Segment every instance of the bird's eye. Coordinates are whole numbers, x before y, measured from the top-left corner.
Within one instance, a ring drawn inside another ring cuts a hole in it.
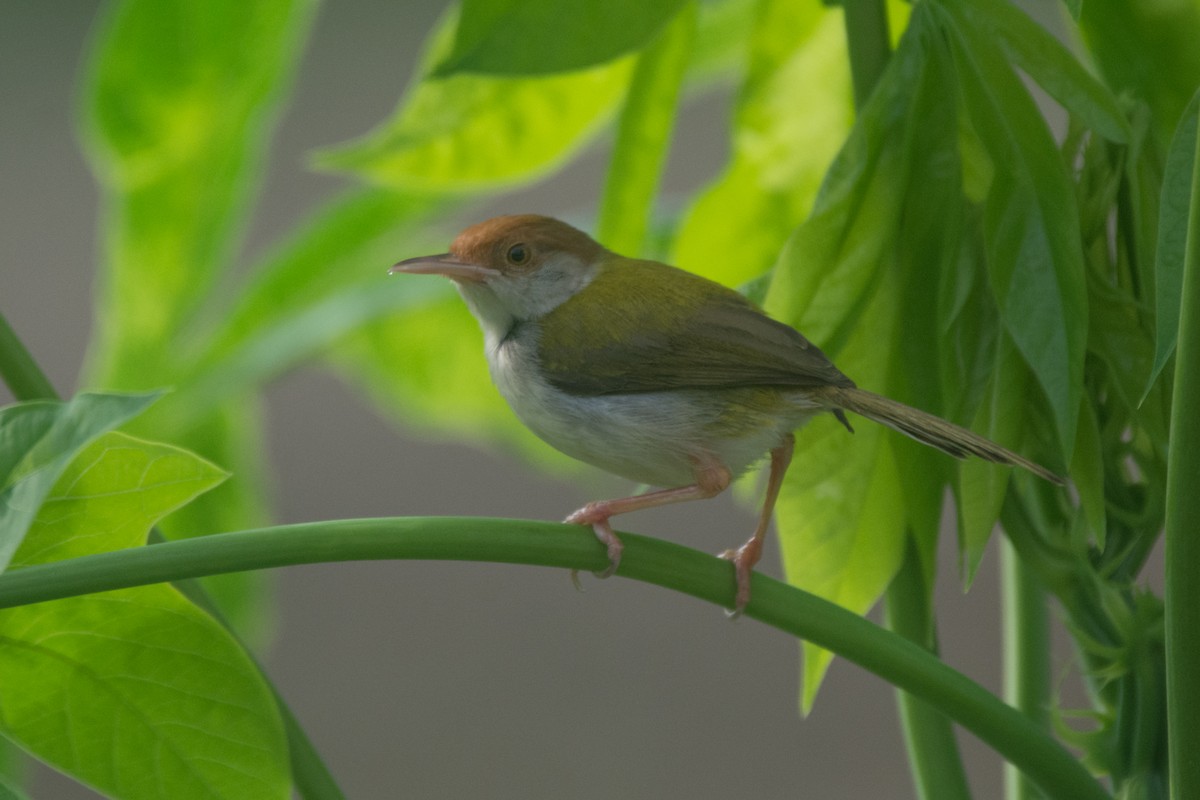
[[[517,244],[510,247],[507,254],[507,258],[509,262],[515,265],[520,265],[526,263],[529,258],[529,248],[523,244]]]

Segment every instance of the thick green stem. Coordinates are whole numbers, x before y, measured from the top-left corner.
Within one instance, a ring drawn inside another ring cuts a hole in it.
[[[690,54],[698,12],[694,0],[685,4],[673,19],[639,57],[620,119],[597,224],[597,239],[614,251],[634,257],[642,254],[654,200],[667,154],[682,82]]]
[[[0,314],[0,376],[17,400],[50,399],[58,398],[53,386],[34,360],[2,314]]]
[[[263,667],[243,644],[275,698],[287,734],[293,779],[296,789],[305,800],[343,800],[344,796],[320,756],[282,697],[267,676]],[[1,314],[0,317],[0,375],[19,401],[58,399],[57,393]],[[211,599],[199,584],[187,579],[173,582],[193,602],[206,610],[237,639],[237,635],[219,613]],[[153,528],[150,535],[151,542],[162,542],[161,534]]]
[[[1175,366],[1167,482],[1165,537],[1165,602],[1170,784],[1172,799],[1183,800],[1200,797],[1200,493],[1197,489],[1197,478],[1200,474],[1200,291],[1200,139],[1198,135],[1193,169],[1188,229]]]
[[[862,109],[883,72],[890,56],[890,46],[886,5],[885,0],[842,0],[854,93],[855,107]]]
[[[170,542],[35,566],[0,575],[0,608],[113,589],[232,572],[331,561],[395,559],[477,560],[599,571],[607,565],[607,556],[590,532],[574,526],[515,520],[440,517],[340,521],[291,525]],[[919,646],[829,602],[760,574],[752,575],[753,598],[745,615],[831,650],[922,699],[969,730],[1028,773],[1050,797],[1066,800],[1100,800],[1109,796],[1074,757],[1039,726]],[[676,590],[729,608],[734,602],[735,583],[730,562],[674,544],[622,532],[625,550],[618,574]]]
[[[1023,565],[1014,547],[1006,540],[1001,540],[1004,664],[1004,696],[1006,701],[1039,725],[1046,726],[1050,699],[1048,623],[1045,592],[1035,575]],[[1023,773],[1010,764],[1005,769],[1005,800],[1035,800],[1043,796]]]
[[[917,795],[922,800],[953,800],[957,798],[970,798],[970,791],[957,744],[949,719],[933,706],[904,691],[897,691],[897,701],[911,770]],[[889,586],[886,595],[887,624],[892,631],[936,654],[937,647],[931,607],[923,569],[914,543],[910,536],[903,564]]]

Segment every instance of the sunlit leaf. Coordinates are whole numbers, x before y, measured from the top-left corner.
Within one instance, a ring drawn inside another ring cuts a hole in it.
[[[98,337],[91,354],[92,381],[106,387],[136,389],[165,380],[178,361],[177,336],[227,263],[247,222],[243,216],[258,180],[263,152],[281,97],[280,89],[294,68],[315,4],[312,0],[266,0],[250,3],[228,0],[173,2],[130,0],[113,6],[88,70],[84,101],[85,143],[102,188],[105,226]]]
[[[576,0],[568,4],[554,0],[464,0],[452,51],[434,72],[440,77],[458,72],[485,73],[500,75],[541,75],[571,71],[594,66],[641,48],[648,43],[685,4],[685,0],[660,0],[656,2],[641,0]]]
[[[95,438],[139,414],[158,397],[158,393],[135,395],[81,393],[68,402],[41,401],[18,404],[0,410],[0,573],[5,569],[26,535],[44,498],[80,449]]]
[[[222,798],[285,798],[291,796],[287,749],[274,701],[253,664],[228,633],[169,586],[158,585],[41,603],[0,612],[0,683],[22,689],[8,694],[0,708],[0,724],[6,734],[43,760],[107,794],[127,799]],[[140,545],[155,520],[224,479],[222,471],[182,450],[110,433],[81,452],[48,495],[30,534],[14,561],[14,568]]]
[[[810,209],[824,172],[846,134],[851,120],[850,83],[841,16],[814,3],[771,2],[762,4],[751,35],[750,60],[746,78],[737,102],[733,134],[733,155],[723,174],[695,202],[681,224],[671,255],[672,263],[734,287],[762,273],[773,264],[784,242]]]
[[[895,248],[908,177],[904,134],[913,112],[909,94],[922,78],[929,16],[918,6],[904,39],[828,174],[811,214],[789,241],[776,265],[765,306],[774,316],[800,329],[849,375],[870,389],[888,393],[893,351],[882,344],[895,338],[900,290]],[[832,419],[817,419],[798,435],[799,458],[788,477],[776,511],[788,581],[862,614],[881,595],[903,559],[908,512],[895,451],[895,434],[877,425],[862,422],[852,440]],[[802,700],[807,711],[832,656],[806,645]]]
[[[262,386],[303,361],[314,359],[345,335],[375,319],[427,301],[431,284],[406,285],[386,279],[386,268],[403,256],[445,249],[446,226],[433,215],[441,203],[383,190],[357,190],[329,203],[301,225],[294,237],[277,248],[253,273],[234,306],[219,322],[192,368],[178,380],[176,395],[155,409],[150,419],[171,429],[185,428],[212,412],[217,405]]]
[[[426,77],[410,90],[390,120],[360,140],[319,153],[315,160],[320,167],[352,173],[370,182],[406,189],[465,192],[496,189],[548,173],[578,151],[611,117],[628,84],[633,59],[628,57],[581,71],[534,77],[502,77],[475,75],[454,75],[444,78]],[[450,26],[445,25],[433,35],[431,54],[437,56],[449,43]]]

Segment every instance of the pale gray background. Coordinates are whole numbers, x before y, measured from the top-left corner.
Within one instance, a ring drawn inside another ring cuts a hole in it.
[[[727,622],[720,609],[627,580],[585,581],[586,592],[575,593],[564,571],[483,564],[355,563],[282,570],[280,577],[281,625],[268,668],[352,798],[589,798],[726,797],[901,798],[912,796],[890,688],[844,661],[834,664],[813,716],[802,721],[797,712],[798,643],[753,621]],[[0,307],[64,395],[73,391],[89,333],[97,216],[96,194],[73,137],[72,106],[81,53],[96,4],[8,0],[0,6]],[[281,522],[377,515],[459,514],[557,519],[586,500],[626,487],[601,478],[590,491],[533,474],[510,458],[422,438],[420,431],[394,431],[346,387],[322,372],[308,368],[269,390],[269,441]],[[258,251],[341,183],[302,168],[307,151],[363,133],[391,110],[442,3],[329,2],[322,8],[290,107],[283,119],[248,249]],[[946,547],[938,599],[946,660],[995,691],[999,683],[995,553],[989,553],[970,595],[961,595],[951,548]],[[704,504],[640,514],[625,525],[715,552],[745,539],[753,518],[725,496]],[[728,95],[688,108],[669,171],[667,188],[687,192],[718,171],[725,155]],[[601,145],[552,183],[496,201],[494,210],[556,212],[596,196],[606,163]],[[1000,797],[1000,761],[970,736],[961,737],[978,798]],[[39,799],[93,796],[58,778],[42,776],[33,794]],[[779,575],[778,551],[772,540],[761,570]]]

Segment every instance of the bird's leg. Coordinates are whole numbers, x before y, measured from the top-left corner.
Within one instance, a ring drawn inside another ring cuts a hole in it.
[[[564,519],[566,523],[591,525],[596,536],[607,548],[610,563],[606,569],[595,573],[597,577],[604,578],[611,576],[618,567],[623,547],[622,543],[612,530],[608,521],[612,516],[639,510],[692,500],[710,498],[725,490],[733,479],[730,470],[712,454],[692,458],[696,483],[687,486],[658,490],[628,497],[590,502]],[[577,582],[577,571],[572,570],[572,579]]]
[[[727,550],[719,555],[723,558],[732,561],[735,568],[737,591],[732,616],[739,616],[749,601],[751,570],[761,557],[762,546],[781,487],[785,475],[792,458],[795,441],[794,436],[789,433],[777,447],[771,450],[771,462],[765,498],[754,534],[745,544],[735,550]]]

